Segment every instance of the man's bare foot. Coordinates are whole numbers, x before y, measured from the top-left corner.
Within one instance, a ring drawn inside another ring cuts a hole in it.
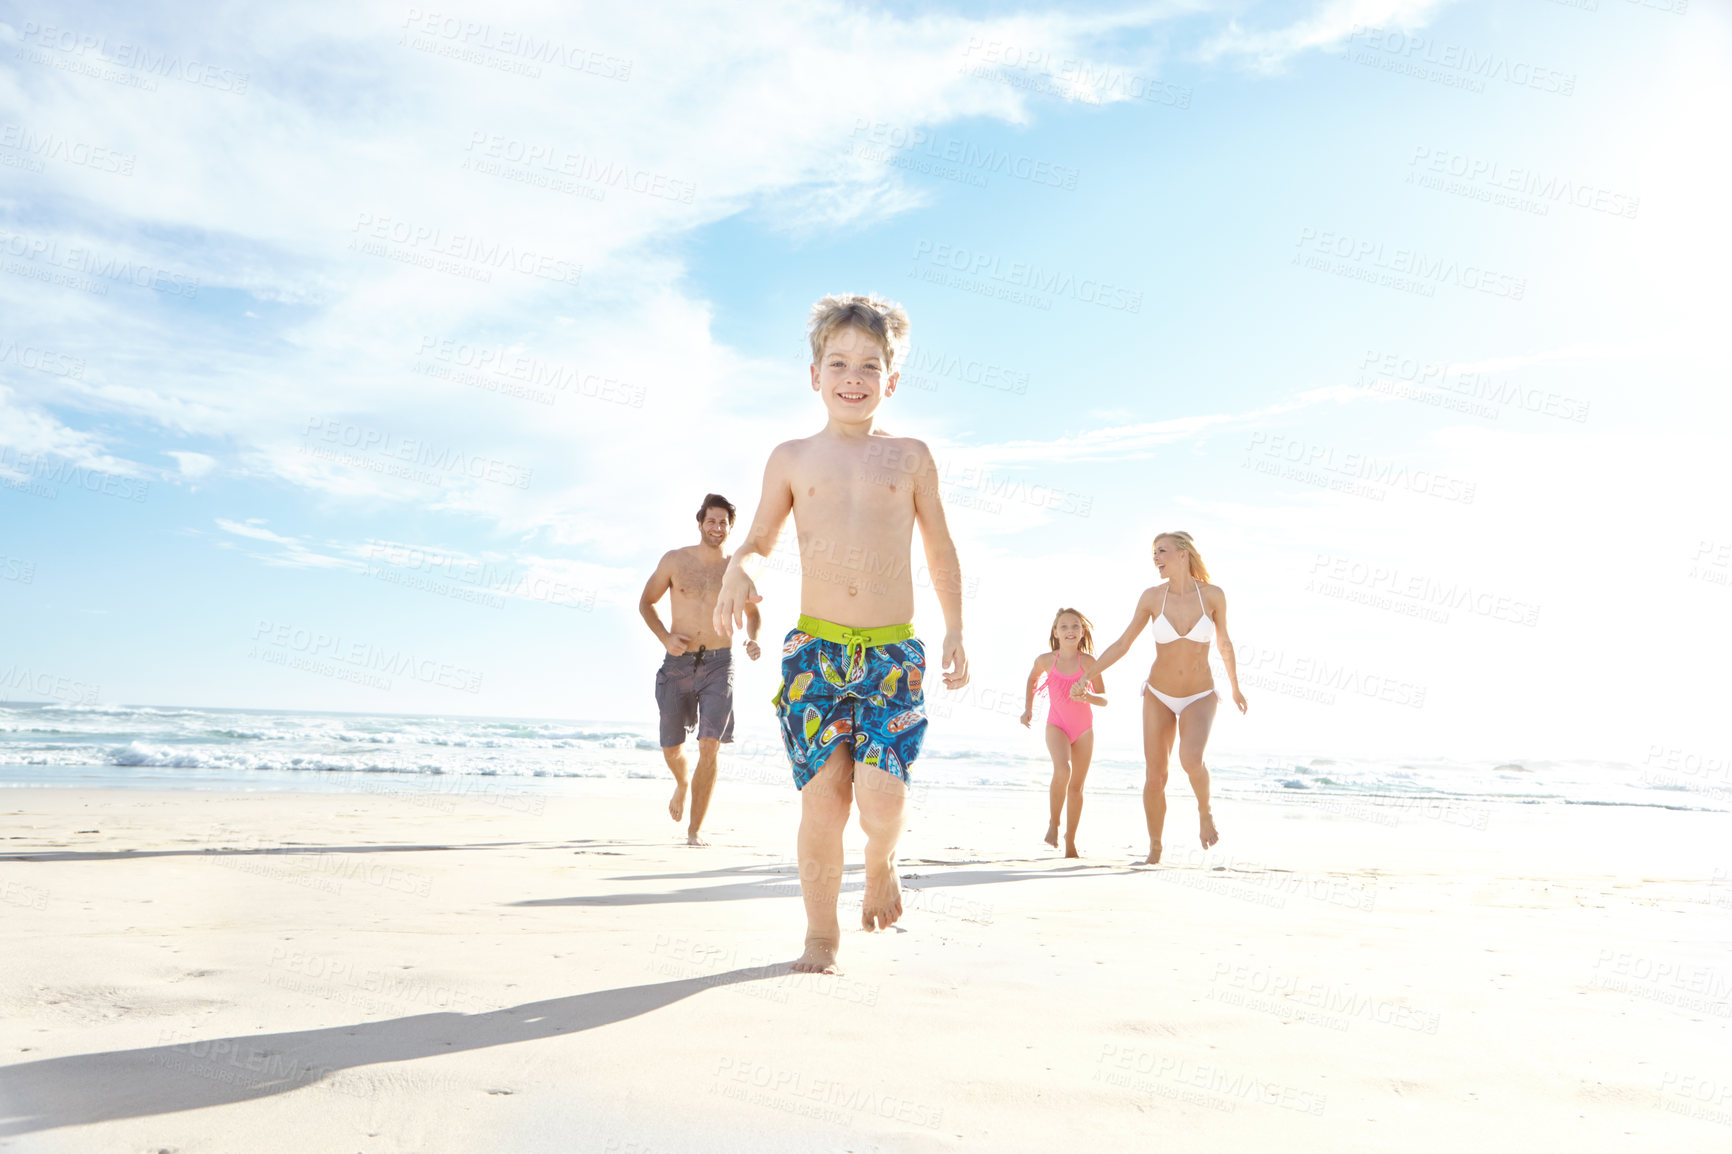
[[[707,841],[700,836],[698,832],[689,830],[687,842],[688,846],[697,846],[701,847],[710,845]]]
[[[1151,843],[1151,848],[1144,864],[1154,865],[1160,863],[1162,851],[1162,847],[1159,842]]]
[[[821,939],[807,939],[803,955],[790,966],[793,972],[832,974],[837,974],[836,957],[838,946],[837,942]]]
[[[875,869],[869,864],[866,871],[865,889],[862,898],[862,926],[869,931],[886,929],[900,918],[902,911],[900,884],[894,865]]]
[[[1202,847],[1208,849],[1215,845],[1220,840],[1211,813],[1205,812],[1200,815],[1200,836]]]
[[[1058,826],[1054,822],[1049,828],[1043,840],[1048,845],[1056,849],[1058,844]]]
[[[1064,857],[1068,858],[1079,858],[1080,855],[1073,840],[1067,839],[1066,842]]]
[[[668,806],[669,813],[672,820],[678,821],[683,819],[685,802],[689,784],[685,782],[678,782]]]

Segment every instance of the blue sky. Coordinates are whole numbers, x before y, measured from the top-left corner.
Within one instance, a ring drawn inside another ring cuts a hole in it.
[[[662,550],[693,541],[701,494],[721,490],[749,517],[769,447],[822,423],[805,381],[804,310],[826,291],[881,291],[910,308],[915,348],[883,424],[934,445],[971,593],[964,612],[977,685],[941,719],[950,738],[1013,737],[1023,675],[1058,604],[1080,605],[1110,640],[1147,583],[1153,533],[1189,529],[1228,595],[1253,712],[1217,727],[1225,751],[1518,758],[1595,757],[1639,763],[1663,749],[1727,753],[1714,687],[1732,614],[1732,528],[1724,470],[1727,170],[1718,111],[1732,105],[1728,11],[1709,3],[1336,1],[1027,8],[814,5],[630,8],[281,5],[210,24],[169,5],[7,7],[0,43],[0,698],[649,720],[656,647],[635,614],[636,593]],[[797,611],[796,582],[774,571],[764,579],[766,631],[779,636]],[[740,673],[742,722],[768,730],[769,661]],[[1137,711],[1124,691],[1101,732],[1134,749]],[[381,657],[392,676],[355,677],[355,653]],[[1148,639],[1116,674],[1121,690],[1150,657]],[[916,624],[942,628],[929,591]]]

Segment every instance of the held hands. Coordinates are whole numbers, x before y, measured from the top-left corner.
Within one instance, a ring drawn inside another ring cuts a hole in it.
[[[675,656],[683,655],[687,651],[692,639],[689,635],[670,633],[663,642],[665,648],[670,655]]]
[[[969,681],[968,664],[959,632],[952,632],[945,636],[942,646],[942,658],[943,678],[945,686],[949,691],[963,688]]]
[[[1085,669],[1094,664],[1096,668],[1090,668],[1088,673],[1080,677],[1070,686],[1069,697],[1073,700],[1085,700],[1090,691],[1093,679],[1098,670],[1098,660],[1085,655],[1081,655]]]
[[[745,605],[760,602],[762,598],[750,577],[737,567],[731,567],[722,582],[713,616],[713,627],[720,636],[731,639],[734,629],[744,625]]]

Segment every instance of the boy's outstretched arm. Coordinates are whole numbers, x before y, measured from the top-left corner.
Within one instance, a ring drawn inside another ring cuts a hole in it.
[[[914,488],[915,515],[921,535],[929,573],[946,622],[946,634],[940,651],[946,689],[960,689],[969,682],[968,664],[962,641],[962,580],[959,563],[939,495],[938,472],[929,449],[923,442],[913,441],[921,465]]]
[[[736,627],[746,622],[747,607],[761,600],[753,580],[745,571],[742,563],[750,556],[767,557],[771,552],[792,509],[793,493],[789,478],[790,452],[786,445],[779,445],[771,454],[766,466],[760,502],[744,541],[733,554],[724,573],[713,617],[713,626],[720,635],[731,638]]]

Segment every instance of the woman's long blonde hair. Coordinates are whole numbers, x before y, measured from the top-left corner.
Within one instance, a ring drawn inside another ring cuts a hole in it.
[[[1157,534],[1151,543],[1151,554],[1158,543],[1164,539],[1171,540],[1187,553],[1189,573],[1196,580],[1206,583],[1210,581],[1208,570],[1202,559],[1190,534],[1183,531],[1172,531]]]
[[[1093,655],[1092,622],[1078,610],[1073,608],[1061,608],[1055,615],[1049,635],[1050,650],[1057,651],[1059,647],[1056,629],[1059,619],[1068,614],[1077,616],[1082,625],[1083,632],[1079,645],[1079,651]]]

